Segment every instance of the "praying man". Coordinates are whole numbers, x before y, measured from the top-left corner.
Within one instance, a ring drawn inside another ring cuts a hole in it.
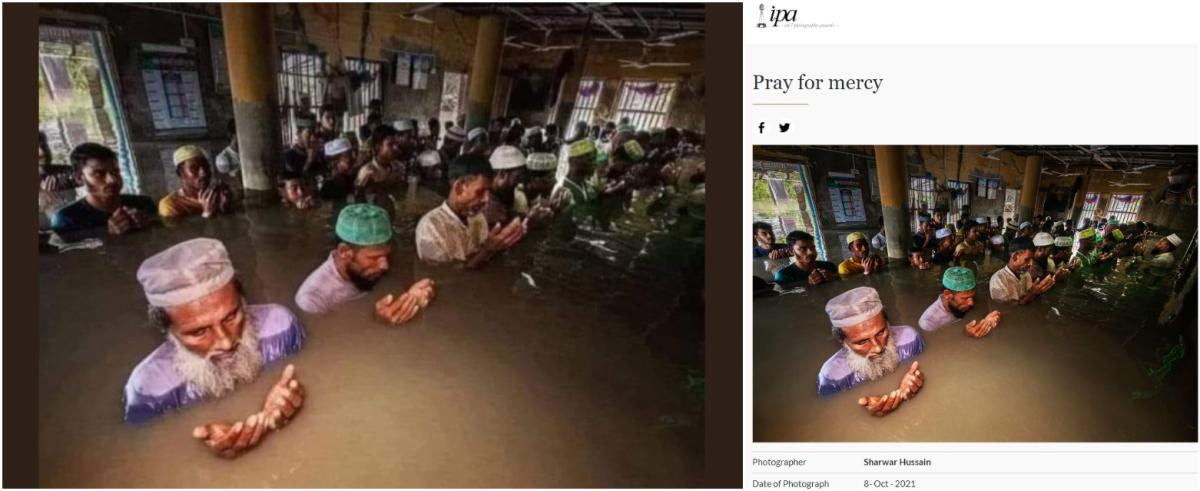
[[[196,238],[175,245],[145,260],[138,269],[137,276],[149,304],[148,315],[152,323],[167,339],[135,367],[124,388],[124,419],[132,424],[146,422],[168,411],[178,409],[204,399],[221,397],[254,380],[265,366],[297,353],[302,347],[305,333],[297,318],[284,306],[275,304],[248,304],[224,245],[219,241],[208,238]],[[295,377],[295,366],[288,364],[278,382],[269,389],[263,404],[247,417],[232,421],[223,420],[197,426],[191,434],[216,455],[233,458],[253,448],[270,432],[280,428],[296,415],[304,403],[305,389]]]
[[[919,327],[926,331],[933,331],[962,319],[974,305],[974,298],[977,292],[975,273],[966,267],[957,266],[949,268],[943,273],[941,294],[925,311],[919,319]],[[973,320],[966,324],[965,331],[967,335],[977,338],[985,336],[997,325],[1000,319],[1000,311],[994,310],[981,320]]]
[[[877,291],[870,287],[856,287],[833,298],[826,304],[826,312],[831,322],[833,335],[842,347],[823,364],[818,375],[818,395],[826,397],[864,382],[876,380],[893,371],[902,363],[920,354],[924,348],[924,342],[917,330],[909,326],[893,326],[887,320]],[[915,360],[902,379],[899,387],[883,395],[859,398],[858,402],[870,415],[885,416],[915,395],[923,387],[924,377]]]

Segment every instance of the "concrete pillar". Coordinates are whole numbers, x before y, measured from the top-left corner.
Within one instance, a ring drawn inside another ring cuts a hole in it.
[[[467,100],[467,128],[486,127],[491,117],[491,110],[502,51],[506,19],[498,15],[487,15],[479,19],[476,41],[469,78],[469,88]]]
[[[908,180],[903,155],[903,147],[876,145],[875,151],[882,208],[887,244],[888,259],[906,259],[911,241],[910,219],[907,207],[908,197]]]
[[[1069,219],[1072,224],[1078,224],[1081,218],[1082,209],[1090,183],[1091,174],[1090,167],[1085,167],[1081,188],[1077,191],[1074,197],[1071,212]],[[1073,228],[1077,226],[1073,225]]]
[[[226,53],[237,133],[242,179],[247,199],[253,201],[272,197],[276,192],[274,184],[275,164],[281,160],[282,147],[280,125],[277,115],[278,99],[276,83],[276,70],[278,53],[274,37],[272,5],[268,3],[228,3],[221,5]]]
[[[1018,223],[1032,220],[1037,201],[1038,189],[1040,178],[1040,174],[1042,167],[1042,158],[1039,154],[1026,156],[1025,171],[1021,193],[1020,211],[1019,216]]]
[[[571,128],[567,128],[575,105],[580,83],[583,76],[588,52],[588,47],[586,42],[579,49],[566,52],[563,57],[570,57],[571,68],[563,79],[559,89],[558,97],[552,120],[558,127],[560,136],[565,138],[570,137]]]

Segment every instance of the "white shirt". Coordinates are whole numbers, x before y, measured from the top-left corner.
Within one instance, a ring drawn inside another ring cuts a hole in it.
[[[296,294],[295,301],[298,307],[305,312],[317,314],[329,312],[343,303],[361,296],[366,293],[361,291],[350,281],[341,277],[336,267],[332,252],[324,263],[310,274],[302,284]]]
[[[1032,278],[1026,271],[1019,277],[1006,265],[991,276],[989,288],[990,294],[993,300],[1005,301],[1016,301],[1027,294],[1032,289]]]
[[[471,215],[465,224],[451,209],[445,201],[443,204],[422,216],[415,230],[418,257],[424,261],[436,264],[463,261],[478,250],[487,239],[489,231],[486,219],[481,212]]]
[[[223,174],[231,174],[237,172],[240,168],[240,158],[237,151],[232,148],[232,146],[228,146],[216,157],[216,167],[219,172]]]

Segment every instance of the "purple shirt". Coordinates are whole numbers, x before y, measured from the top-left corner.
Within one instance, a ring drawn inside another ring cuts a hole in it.
[[[853,372],[847,360],[849,349],[843,346],[824,363],[818,375],[818,394],[822,397],[829,396],[863,382],[863,378]],[[916,328],[908,326],[891,326],[891,335],[895,336],[898,354],[901,363],[921,353],[924,347],[924,342]]]
[[[335,265],[333,253],[331,253],[325,262],[312,272],[301,285],[295,297],[295,301],[298,307],[305,312],[313,314],[327,313],[345,302],[361,297],[365,292],[361,291],[350,281],[341,277]]]
[[[918,322],[919,326],[922,330],[929,331],[933,331],[960,319],[943,307],[941,295],[924,311]]]
[[[176,346],[168,340],[161,344],[135,367],[124,389],[124,420],[130,423],[144,423],[168,410],[177,409],[203,398],[191,388],[176,369],[174,359]],[[298,352],[302,347],[304,336],[303,328],[292,312],[282,305],[274,304],[247,305],[248,318],[246,328],[258,328],[259,348],[264,366]]]

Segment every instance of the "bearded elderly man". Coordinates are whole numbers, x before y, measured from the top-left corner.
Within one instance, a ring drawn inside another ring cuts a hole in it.
[[[145,260],[136,273],[150,306],[150,321],[165,334],[168,339],[135,367],[124,389],[124,420],[133,423],[145,422],[167,411],[177,409],[206,398],[222,396],[255,379],[264,366],[299,352],[305,336],[302,326],[287,308],[274,304],[247,305],[226,250],[221,242],[207,238],[197,238],[177,244]],[[256,446],[268,431],[279,428],[297,413],[304,401],[304,388],[295,377],[295,366],[287,365],[281,378],[269,391],[263,405],[246,418],[232,423],[223,421],[197,426],[192,437],[203,441],[212,452],[223,457],[234,457]]]
[[[933,331],[962,319],[973,306],[976,293],[976,279],[973,271],[965,267],[958,266],[949,268],[943,273],[941,294],[925,311],[919,319],[919,327],[925,331]],[[994,310],[981,320],[973,320],[966,324],[965,331],[967,335],[977,338],[985,336],[997,325],[1000,319],[999,310]]]
[[[841,348],[824,363],[818,375],[818,394],[824,398],[861,383],[876,380],[893,371],[903,362],[920,354],[924,348],[924,342],[917,330],[909,326],[892,326],[887,320],[877,291],[870,287],[857,287],[836,296],[827,303],[826,310],[832,324],[834,337],[842,344]],[[863,397],[857,401],[872,415],[884,416],[915,395],[923,387],[924,377],[915,360],[904,376],[898,388],[884,395]]]
[[[350,301],[363,296],[389,271],[393,232],[389,215],[384,209],[371,204],[359,203],[346,206],[339,214],[335,226],[335,232],[338,242],[336,247],[322,264],[308,276],[296,293],[295,301],[302,311],[314,314],[329,312]],[[403,324],[412,318],[431,301],[434,295],[434,285],[431,279],[421,279],[400,295],[389,294],[380,298],[375,306],[377,317],[391,325]]]
[[[442,205],[426,213],[419,221],[415,231],[417,252],[420,259],[431,264],[463,263],[468,268],[478,268],[496,254],[513,246],[526,234],[525,224],[518,216],[505,225],[498,224],[490,229],[482,212],[488,204],[493,174],[488,160],[476,154],[465,154],[454,161],[449,170],[450,188],[448,197]]]

